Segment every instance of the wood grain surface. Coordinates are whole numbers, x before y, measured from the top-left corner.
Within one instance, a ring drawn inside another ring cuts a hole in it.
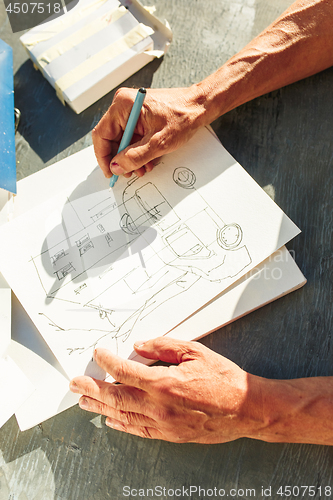
[[[333,263],[332,240],[333,158],[332,124],[333,118],[333,67],[319,74],[264,96],[242,106],[217,120],[213,125],[224,146],[262,186],[275,193],[275,200],[303,231],[289,246],[308,281],[305,287],[206,337],[202,343],[228,357],[250,372],[266,377],[281,378],[333,375],[332,315]],[[332,486],[333,448],[324,446],[267,443],[246,439],[220,445],[175,444],[141,439],[106,428],[103,417],[84,412],[77,406],[21,434],[13,417],[0,431],[0,500],[122,500],[124,486],[138,489],[159,486],[171,489],[194,486],[206,489],[237,489],[234,498],[252,498],[246,490],[255,489],[257,498],[281,499],[277,492],[279,486],[321,485],[312,498],[325,498],[324,486]],[[291,2],[284,0],[144,0],[146,5],[156,5],[158,17],[170,23],[175,37],[163,61],[154,61],[125,82],[126,86],[179,87],[198,81],[221,65],[279,15]],[[18,40],[20,33],[12,34],[2,1],[0,5],[0,37],[14,48],[15,104],[21,110],[22,118],[17,137],[18,178],[22,178],[91,144],[91,130],[110,104],[114,91],[78,116],[60,103],[50,85],[32,66]],[[181,498],[203,499],[209,496],[198,492]],[[272,489],[272,495],[261,496],[262,487]],[[149,498],[180,498],[168,491],[165,496]]]

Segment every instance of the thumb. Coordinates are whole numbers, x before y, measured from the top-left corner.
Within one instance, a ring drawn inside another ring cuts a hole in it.
[[[140,140],[132,144],[114,156],[110,165],[111,172],[116,175],[122,175],[139,169],[153,160],[161,156],[161,152],[154,138],[152,141],[152,134],[148,134]]]
[[[177,364],[187,361],[197,359],[200,355],[201,351],[204,346],[195,342],[188,342],[174,339],[167,337],[159,337],[154,339],[143,342],[138,341],[134,345],[135,350],[139,355],[152,360],[160,360],[168,363]]]

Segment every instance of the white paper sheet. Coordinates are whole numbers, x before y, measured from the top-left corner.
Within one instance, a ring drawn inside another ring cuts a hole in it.
[[[0,397],[1,401],[0,408],[0,428],[4,424],[34,391],[34,387],[26,377],[22,371],[11,358],[11,357],[7,355],[0,360]]]
[[[0,188],[0,225],[5,223],[6,221],[7,223],[10,218],[12,218],[13,210],[13,206],[14,195],[5,190]]]
[[[8,350],[11,340],[11,290],[4,277],[0,273],[0,398],[1,402],[0,407],[0,428],[9,419],[22,404],[34,391],[34,387],[29,381],[24,374],[13,360],[8,354]],[[13,195],[0,188],[0,225],[9,221],[13,214]]]
[[[90,165],[90,173],[79,176],[73,186],[70,172],[60,180],[66,188],[62,193],[2,228],[0,235],[9,242],[0,250],[1,269],[7,280],[69,376],[85,372],[94,374],[90,361],[94,345],[104,345],[126,358],[131,351],[134,339],[164,334],[231,285],[299,232],[297,228],[223,148],[207,129],[203,129],[182,149],[164,157],[162,163],[151,173],[143,178],[119,179],[113,191],[109,191],[100,169]]]
[[[36,390],[16,409],[15,413],[20,429],[25,430],[32,427],[37,424],[72,406],[78,402],[79,396],[70,392],[68,378],[63,375],[55,368],[31,350],[18,342],[12,341],[8,352],[19,366],[22,372]]]
[[[169,336],[183,340],[195,340],[265,304],[303,285],[307,281],[284,246],[260,265],[257,270],[239,281],[210,304],[171,331]],[[68,379],[61,369],[59,364],[34,325],[14,295],[12,303],[13,313],[13,336],[16,341],[12,341],[9,352],[12,358],[20,367],[35,387],[34,393],[24,403],[16,413],[16,417],[20,428],[23,431],[30,428],[76,404],[78,400],[78,396],[68,392]],[[130,358],[149,364],[149,361],[139,357],[133,352]]]
[[[3,357],[9,345],[11,336],[11,289],[4,278],[0,273],[0,358]],[[7,222],[12,218],[14,209],[13,201],[15,196],[5,190],[0,188],[0,225]]]
[[[11,336],[11,290],[1,274],[0,275],[0,358],[3,357],[9,345]]]
[[[12,338],[16,341],[11,343],[10,353],[16,364],[20,364],[23,356],[22,368],[26,376],[36,386],[33,394],[16,413],[17,420],[21,430],[28,429],[77,403],[78,397],[68,392],[68,378],[27,314],[14,295],[12,305]],[[237,282],[208,306],[202,309],[170,332],[170,336],[185,340],[193,340],[199,338],[229,322],[300,286],[305,283],[305,279],[284,247],[258,266],[258,274],[245,277]],[[63,178],[73,183],[77,175],[88,175],[95,160],[93,149],[89,148],[19,181],[17,186],[18,194],[11,208],[15,207],[15,216],[21,214],[47,200],[49,193],[44,187],[52,185],[53,194],[63,190]],[[3,209],[6,223],[8,219],[8,206]],[[143,361],[132,353],[131,358]],[[38,198],[33,194],[38,191]]]
[[[306,279],[300,270],[286,247],[282,247],[248,274],[243,277],[204,308],[200,310],[169,332],[168,336],[187,341],[190,333],[192,340],[197,340],[219,328],[228,324],[270,302],[284,295],[301,287],[306,283]]]

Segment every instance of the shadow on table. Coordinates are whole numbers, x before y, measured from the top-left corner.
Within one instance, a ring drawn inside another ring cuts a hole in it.
[[[21,120],[19,128],[20,133],[39,157],[46,163],[74,143],[91,131],[111,104],[114,94],[118,87],[110,92],[84,111],[78,115],[71,109],[60,102],[53,88],[40,72],[35,70],[31,61],[27,60],[17,71],[14,78],[15,100],[15,105],[21,112]],[[143,86],[148,88],[151,84],[153,75],[161,63],[162,59],[156,59],[125,81],[121,86],[134,87]]]

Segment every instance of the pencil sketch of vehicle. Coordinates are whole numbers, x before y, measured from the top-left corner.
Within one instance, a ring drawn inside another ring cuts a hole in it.
[[[43,253],[42,263],[50,276],[56,277],[50,285],[40,279],[48,300],[66,300],[81,306],[83,312],[91,311],[90,315],[85,314],[85,325],[79,328],[84,332],[95,332],[94,342],[88,345],[68,347],[71,353],[80,353],[106,337],[126,341],[138,324],[167,302],[182,294],[186,300],[186,292],[200,280],[216,283],[220,283],[227,278],[235,277],[251,263],[251,258],[243,239],[243,230],[237,222],[223,220],[195,188],[196,180],[195,174],[189,168],[178,167],[171,174],[175,193],[181,201],[175,205],[165,197],[160,187],[149,180],[145,181],[134,176],[128,180],[117,204],[111,196],[93,205],[69,202],[63,215],[64,221],[48,239],[48,244]],[[75,233],[69,234],[66,220],[73,217],[73,212],[78,220]],[[77,322],[67,322],[57,327],[59,331],[73,331],[78,329]],[[38,273],[39,260],[34,257],[33,262]],[[186,205],[186,198],[191,195],[191,205]]]

